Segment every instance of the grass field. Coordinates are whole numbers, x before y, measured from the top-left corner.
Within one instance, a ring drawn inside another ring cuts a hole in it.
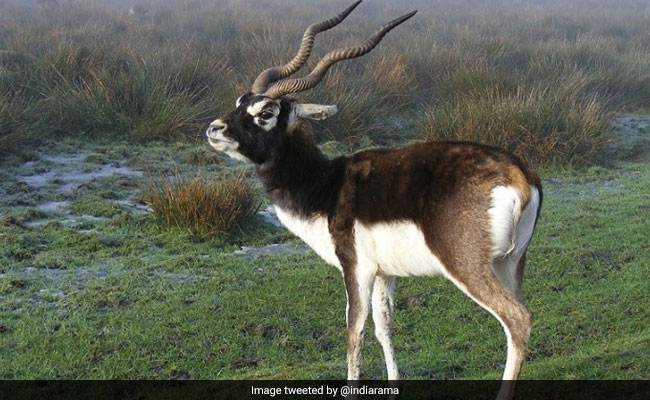
[[[205,147],[189,145],[105,143],[92,145],[73,139],[39,148],[28,162],[13,157],[3,165],[1,184],[0,266],[0,378],[187,378],[198,379],[255,378],[339,378],[345,375],[344,289],[340,275],[283,230],[262,222],[234,243],[203,240],[187,232],[162,230],[145,210],[138,208],[138,188],[148,184],[148,177],[137,175],[158,160],[159,173],[197,170],[217,176],[235,168],[218,157],[203,165],[195,160]],[[648,377],[650,354],[649,302],[650,254],[648,247],[650,196],[646,190],[650,183],[650,116],[620,119],[616,144],[608,149],[609,164],[566,171],[545,171],[545,206],[531,250],[524,288],[525,300],[535,316],[530,352],[522,377],[530,379],[642,379]],[[405,378],[499,378],[505,357],[504,338],[499,324],[444,279],[399,279],[396,297],[395,344],[401,369]],[[363,365],[364,377],[384,377],[381,350],[369,326]],[[262,246],[285,242],[297,252],[253,257],[234,253],[242,246]],[[121,168],[123,173],[84,182],[72,190],[67,172],[100,173],[106,165]],[[38,187],[32,177],[50,173],[58,176]]]
[[[413,139],[452,138],[479,140],[503,146],[535,164],[583,164],[593,162],[607,141],[612,112],[650,107],[650,13],[648,4],[632,0],[614,4],[607,1],[537,1],[501,0],[482,5],[473,1],[415,1],[403,6],[382,0],[366,2],[341,25],[319,36],[308,69],[328,50],[361,41],[385,21],[416,7],[419,16],[393,32],[370,56],[336,66],[320,86],[299,96],[302,101],[337,104],[341,112],[337,117],[318,126],[321,139],[341,141],[349,151],[373,144],[391,145]],[[261,69],[286,62],[294,53],[306,24],[332,15],[349,4],[347,0],[312,3],[282,0],[263,7],[255,0],[183,0],[146,2],[150,10],[144,18],[129,17],[127,0],[84,1],[62,0],[58,6],[39,7],[29,0],[4,0],[0,5],[0,139],[4,152],[37,132],[46,131],[49,137],[121,137],[142,141],[196,138],[208,121],[230,109],[235,99],[248,89]]]
[[[344,8],[348,1],[329,2],[320,8],[285,0],[260,9],[260,1],[197,1],[152,2],[146,18],[130,18],[126,1],[60,1],[58,6],[36,6],[36,2],[5,0],[0,7],[0,379],[147,379],[340,378],[345,376],[345,295],[341,276],[266,215],[246,220],[225,234],[208,235],[192,226],[168,228],[148,208],[152,185],[197,177],[218,182],[242,178],[261,194],[253,169],[233,162],[213,152],[202,140],[205,124],[229,109],[262,68],[289,58],[306,24]],[[604,0],[572,2],[502,0],[487,9],[470,1],[415,1],[408,4],[366,1],[350,20],[318,39],[315,58],[340,43],[352,43],[406,8],[420,8],[418,18],[389,35],[370,56],[334,68],[324,83],[300,100],[338,104],[341,115],[314,127],[323,148],[333,154],[376,145],[397,146],[414,140],[448,138],[477,140],[502,145],[539,167],[545,191],[543,213],[530,248],[523,295],[535,319],[523,379],[646,379],[650,374],[650,247],[650,114],[650,6],[631,0],[624,7]],[[394,344],[402,376],[408,379],[499,379],[505,360],[505,337],[497,321],[442,278],[397,280]],[[369,323],[361,373],[367,378],[385,378],[383,358]],[[263,211],[269,201],[260,196]]]

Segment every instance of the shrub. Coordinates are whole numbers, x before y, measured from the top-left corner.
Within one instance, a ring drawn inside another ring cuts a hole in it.
[[[155,220],[164,227],[184,229],[196,236],[205,237],[227,236],[245,229],[253,220],[260,206],[259,196],[253,186],[243,176],[212,181],[199,175],[189,178],[183,177],[177,174],[173,179],[167,178],[152,179],[144,197],[146,202],[152,209]]]

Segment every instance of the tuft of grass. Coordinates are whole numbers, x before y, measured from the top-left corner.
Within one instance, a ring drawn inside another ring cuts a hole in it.
[[[145,201],[152,209],[155,220],[161,225],[167,228],[176,228],[189,231],[192,235],[202,237],[211,237],[226,236],[245,229],[254,219],[261,204],[260,199],[254,187],[242,176],[212,181],[199,175],[189,178],[177,174],[173,179],[165,177],[158,179],[151,178],[149,187],[144,195]]]
[[[507,149],[526,161],[536,165],[588,164],[594,162],[599,152],[609,141],[611,126],[611,114],[607,110],[604,100],[599,96],[582,97],[576,94],[573,88],[555,89],[535,89],[527,90],[520,89],[513,93],[503,92],[497,89],[491,89],[469,94],[461,94],[451,103],[437,108],[429,107],[423,111],[423,117],[418,128],[422,138],[429,140],[456,140],[486,143]]]
[[[26,127],[23,125],[25,116],[29,111],[29,107],[22,103],[21,99],[17,99],[9,94],[4,94],[0,93],[0,157],[14,153],[21,148],[21,144],[25,141],[26,137],[25,131]]]

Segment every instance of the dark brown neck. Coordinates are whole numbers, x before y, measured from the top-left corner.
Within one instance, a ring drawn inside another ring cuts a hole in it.
[[[323,214],[328,215],[335,205],[337,195],[342,184],[345,159],[341,158],[330,160],[323,154],[313,141],[308,133],[301,130],[290,134],[284,150],[279,156],[277,160],[258,166],[257,172],[273,204],[300,216],[310,216],[314,214]]]

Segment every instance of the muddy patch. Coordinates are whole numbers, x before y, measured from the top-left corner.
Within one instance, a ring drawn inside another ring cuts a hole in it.
[[[40,304],[55,305],[61,300],[65,299],[67,296],[62,290],[56,289],[40,289],[33,297],[29,299],[29,302],[35,304]]]
[[[59,268],[45,268],[25,267],[25,268],[6,273],[0,274],[0,280],[7,279],[14,282],[20,282],[22,287],[35,287],[34,293],[23,302],[22,298],[18,297],[13,300],[16,304],[30,304],[34,306],[42,306],[55,307],[68,297],[68,292],[71,284],[75,287],[80,288],[84,287],[90,282],[99,279],[105,279],[108,275],[108,271],[104,267],[96,268],[84,267],[70,270]]]
[[[26,267],[22,272],[22,277],[35,278],[39,278],[55,282],[59,282],[64,274],[69,273],[66,270],[58,268],[47,269],[30,267]]]
[[[628,115],[623,115],[618,118],[614,121],[613,126],[619,128],[623,128],[635,131],[645,131],[650,125],[650,116]]]

